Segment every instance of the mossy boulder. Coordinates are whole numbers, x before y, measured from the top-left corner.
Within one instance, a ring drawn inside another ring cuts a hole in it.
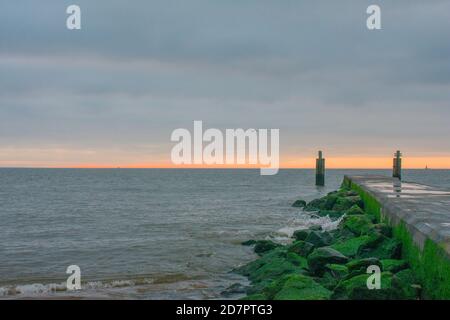
[[[366,258],[362,259],[359,259],[353,260],[346,264],[346,266],[348,269],[350,276],[353,277],[362,274],[366,274],[367,272],[367,268],[370,266],[375,265],[381,268],[381,263],[379,259],[375,258]]]
[[[364,235],[359,237],[351,238],[347,240],[338,242],[332,245],[331,247],[336,250],[340,252],[344,255],[350,257],[355,257],[360,255],[366,250],[370,250],[368,249],[373,248],[383,239],[377,234],[373,234],[369,235]]]
[[[265,253],[281,246],[281,245],[269,240],[259,240],[255,242],[254,252],[260,255],[264,254]]]
[[[312,243],[300,240],[301,241],[296,241],[290,245],[288,247],[288,252],[292,252],[304,257],[306,257],[311,253],[314,248],[314,246]]]
[[[306,258],[301,256],[296,253],[292,252],[288,252],[286,255],[286,260],[296,266],[300,267],[304,269],[307,269],[308,267]]]
[[[332,292],[328,290],[316,282],[310,277],[299,274],[294,274],[285,276],[275,281],[263,290],[265,294],[269,299],[280,300],[325,300],[330,298]]]
[[[307,204],[305,200],[303,200],[299,199],[301,200],[297,200],[292,204],[292,208],[293,207],[303,208],[306,207]]]
[[[315,199],[308,203],[305,208],[305,211],[314,211],[325,210],[326,208],[326,197],[322,197],[324,198]]]
[[[310,243],[314,245],[314,247],[320,247],[327,246],[331,244],[333,240],[333,238],[328,232],[312,231],[311,231],[306,238],[305,241]]]
[[[241,243],[242,245],[247,246],[251,246],[256,244],[257,242],[257,240],[251,240],[253,239],[249,240],[248,240]]]
[[[338,197],[335,202],[332,208],[332,210],[339,211],[344,211],[349,210],[352,206],[357,205],[362,208],[364,205],[363,201],[361,200],[360,196],[351,196],[349,197]]]
[[[382,272],[380,275],[380,289],[369,289],[367,283],[371,274],[362,274],[340,282],[334,291],[332,299],[341,299],[364,300],[381,300],[398,299],[403,295],[393,284],[393,275],[389,272]]]
[[[379,233],[387,237],[392,237],[392,227],[384,223],[378,223],[373,225],[374,231]]]
[[[359,206],[355,204],[350,208],[344,212],[347,215],[362,215],[366,213],[359,207]]]
[[[384,238],[377,246],[369,250],[365,250],[361,255],[361,257],[375,257],[381,260],[384,259],[401,259],[401,251],[402,245],[400,241],[394,238]]]
[[[302,229],[294,231],[293,236],[296,240],[303,241],[305,240],[311,231],[307,229]]]
[[[304,272],[307,265],[306,259],[299,256],[288,255],[286,248],[277,248],[265,254],[260,258],[234,270],[237,273],[248,277],[252,284],[257,284],[258,282],[262,282],[266,283],[271,281],[276,278],[286,274],[295,273],[300,273]],[[258,291],[257,287],[254,291]]]
[[[397,272],[394,276],[392,280],[394,286],[398,288],[402,295],[402,299],[416,299],[420,298],[421,294],[422,287],[419,285],[417,280],[412,270],[410,269],[404,269],[404,270]]]
[[[312,274],[318,275],[322,275],[325,270],[326,264],[344,264],[348,262],[348,257],[347,257],[338,251],[330,247],[322,247],[314,250],[307,258],[308,264],[309,269]]]
[[[409,266],[408,262],[404,260],[390,259],[382,259],[381,262],[382,270],[384,271],[388,271],[394,273],[396,273],[404,269],[407,269]]]
[[[328,264],[325,266],[326,270],[325,271],[329,273],[332,276],[337,279],[341,279],[347,277],[349,273],[349,270],[346,265],[336,264]]]
[[[357,236],[364,235],[373,232],[374,226],[370,218],[366,215],[349,215],[351,216],[346,216],[342,222],[341,223],[340,227],[345,228],[352,232],[353,233]]]

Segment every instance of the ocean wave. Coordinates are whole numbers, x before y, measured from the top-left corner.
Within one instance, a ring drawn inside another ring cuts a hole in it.
[[[83,292],[102,289],[120,288],[151,284],[155,282],[155,278],[140,278],[138,279],[108,280],[88,281],[81,284],[82,288],[81,290],[71,291],[67,290],[66,282],[56,283],[49,283],[45,284],[41,283],[37,283],[0,286],[0,297],[41,297],[52,296],[58,293],[69,293],[76,295]]]
[[[307,229],[313,226],[321,226],[324,231],[330,231],[336,229],[344,217],[345,215],[336,220],[332,220],[329,216],[322,217],[317,215],[313,212],[309,213],[303,212],[300,215],[293,218],[288,221],[286,226],[279,229],[271,236],[275,241],[282,242],[287,242],[291,241],[291,237],[296,230]]]

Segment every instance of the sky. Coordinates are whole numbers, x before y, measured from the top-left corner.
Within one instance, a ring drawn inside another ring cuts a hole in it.
[[[421,1],[417,0],[378,1],[352,0],[332,1],[270,0],[151,0],[71,0],[2,0],[0,7],[0,167],[171,167],[170,153],[174,144],[169,137],[176,128],[193,129],[193,120],[202,120],[205,128],[275,128],[280,130],[280,159],[282,167],[313,167],[318,149],[323,150],[329,168],[391,168],[393,154],[398,149],[403,152],[405,168],[450,168],[450,0]],[[381,6],[382,30],[369,31],[366,27],[366,9],[371,3]],[[68,30],[66,9],[71,3],[81,6],[82,30]]]

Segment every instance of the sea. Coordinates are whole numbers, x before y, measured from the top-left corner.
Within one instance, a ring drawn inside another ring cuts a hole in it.
[[[0,173],[0,299],[236,299],[244,294],[238,290],[229,290],[247,285],[247,279],[236,274],[232,270],[256,258],[251,248],[240,244],[248,239],[269,239],[287,243],[293,231],[316,224],[328,225],[336,223],[327,218],[317,218],[291,206],[296,199],[312,200],[338,188],[346,174],[372,174],[391,175],[391,170],[326,170],[326,187],[315,187],[313,170],[291,169],[281,170],[275,176],[261,176],[259,170],[243,169],[29,169],[1,168]],[[450,188],[450,170],[403,170],[403,180]],[[67,290],[68,266],[78,266],[81,278],[81,290]]]

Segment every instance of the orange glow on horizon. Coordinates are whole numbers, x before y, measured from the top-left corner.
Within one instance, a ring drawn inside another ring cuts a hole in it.
[[[135,163],[113,164],[88,163],[73,165],[68,165],[48,166],[51,168],[93,168],[91,169],[102,168],[159,168],[163,169],[176,168],[191,168],[195,169],[214,168],[225,168],[229,169],[246,168],[260,168],[260,166],[254,165],[175,165],[169,162],[158,162],[156,163]],[[392,169],[392,158],[382,157],[326,157],[326,168],[331,169]],[[403,157],[403,169],[423,169],[427,166],[430,169],[450,169],[450,157]],[[279,167],[282,169],[294,168],[309,169],[315,168],[315,158],[292,158],[281,162]]]

